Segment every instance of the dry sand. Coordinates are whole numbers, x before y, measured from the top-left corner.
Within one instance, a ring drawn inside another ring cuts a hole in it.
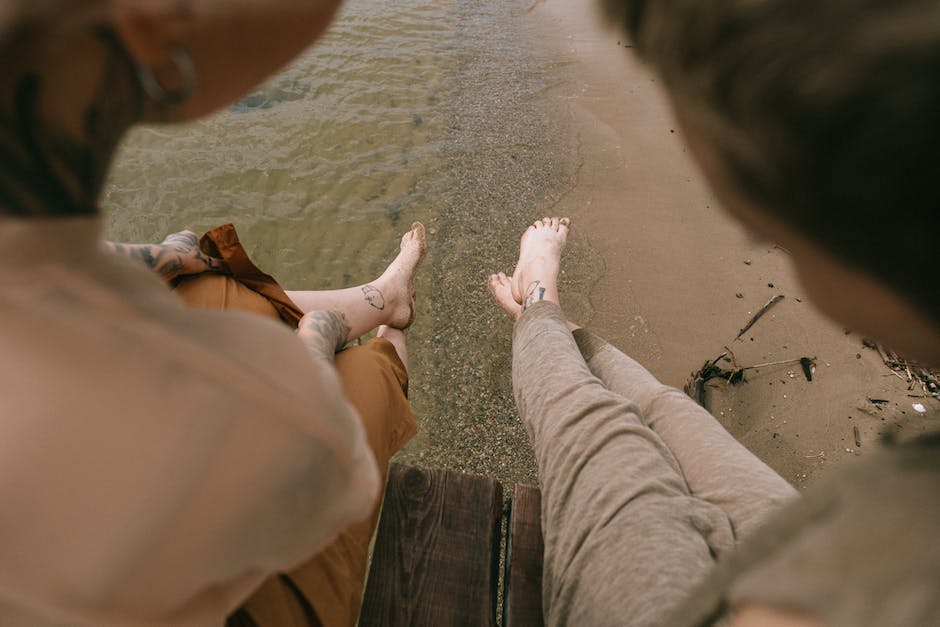
[[[681,134],[656,79],[634,59],[624,36],[603,27],[601,18],[587,8],[592,4],[567,0],[545,0],[532,6],[531,14],[576,78],[551,92],[565,110],[577,138],[577,180],[569,192],[545,212],[571,216],[574,224],[566,265],[582,278],[585,264],[592,267],[589,281],[562,280],[562,300],[569,314],[638,360],[666,383],[681,387],[691,372],[730,346],[741,366],[804,357],[816,357],[815,379],[808,383],[797,363],[748,372],[746,384],[709,389],[707,405],[730,432],[792,483],[802,488],[843,464],[851,464],[874,449],[881,434],[893,431],[914,434],[939,426],[936,400],[909,397],[908,385],[890,372],[873,349],[864,348],[861,338],[820,315],[794,276],[785,252],[753,241],[718,205],[683,146]],[[741,340],[732,341],[754,312],[777,294],[785,296]],[[919,415],[911,404],[923,403],[929,412]],[[857,426],[861,445],[857,447],[853,428]],[[868,398],[885,399],[887,403],[873,404]]]

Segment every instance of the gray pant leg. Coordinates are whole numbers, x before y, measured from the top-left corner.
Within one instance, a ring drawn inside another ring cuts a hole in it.
[[[518,407],[533,440],[542,490],[542,523],[545,545],[542,593],[548,625],[661,625],[664,617],[713,567],[713,554],[734,544],[730,522],[719,508],[692,496],[669,449],[658,435],[645,425],[635,404],[605,387],[588,369],[557,305],[543,301],[529,308],[516,325],[513,338],[513,384]]]
[[[730,435],[711,414],[679,390],[662,384],[638,363],[597,336],[582,329],[574,332],[574,337],[591,371],[612,391],[634,401],[638,406],[647,424],[661,437],[677,460],[692,495],[720,507],[730,519],[737,539],[747,535],[783,504],[796,496],[795,489]]]

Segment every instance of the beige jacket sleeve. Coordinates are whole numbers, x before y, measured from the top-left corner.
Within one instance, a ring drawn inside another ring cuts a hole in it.
[[[345,526],[368,515],[378,496],[378,472],[356,413],[343,396],[336,373],[326,361],[313,361],[289,329],[245,314],[185,311],[159,285],[143,296],[118,292],[140,283],[141,276],[109,278],[108,287],[54,267],[35,272],[15,286],[7,276],[0,299],[0,523],[0,624],[198,626],[217,624],[271,572],[293,566],[319,551]]]

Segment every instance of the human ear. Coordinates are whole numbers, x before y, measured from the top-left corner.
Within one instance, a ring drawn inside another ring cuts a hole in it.
[[[190,20],[187,2],[176,0],[116,0],[112,8],[111,24],[127,51],[139,65],[150,67],[156,72],[172,67],[172,56],[178,49],[186,33]]]

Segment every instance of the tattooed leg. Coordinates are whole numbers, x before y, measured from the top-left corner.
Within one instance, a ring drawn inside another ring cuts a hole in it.
[[[503,275],[493,275],[490,280],[490,287],[496,297],[496,289],[503,295],[503,284],[508,280],[510,295],[520,308],[519,314],[535,303],[545,300],[559,304],[557,279],[560,268],[560,258],[565,245],[570,223],[568,218],[546,217],[530,226],[524,234],[521,241],[519,260],[511,281]],[[497,295],[497,301],[502,303]]]
[[[168,281],[179,276],[221,270],[222,261],[206,255],[200,250],[196,234],[188,230],[169,235],[161,244],[125,244],[109,242],[104,243],[106,249],[116,254],[126,256],[139,261]]]
[[[494,274],[489,277],[488,286],[490,292],[497,304],[516,321],[523,313],[523,306],[515,300],[512,293],[511,285],[511,280],[503,273]],[[570,332],[576,330],[582,327],[568,320],[567,325]]]
[[[341,290],[319,291],[287,291],[288,296],[304,311],[335,310],[344,313],[350,329],[350,339],[355,339],[382,325],[397,329],[405,329],[413,322],[415,315],[415,300],[414,277],[418,267],[425,255],[427,247],[424,226],[416,222],[408,232],[402,237],[398,256],[379,278],[367,284]]]
[[[348,341],[350,329],[342,312],[330,310],[331,311],[316,311],[306,314],[298,324],[297,335],[314,358],[333,361],[335,353],[342,349]]]

